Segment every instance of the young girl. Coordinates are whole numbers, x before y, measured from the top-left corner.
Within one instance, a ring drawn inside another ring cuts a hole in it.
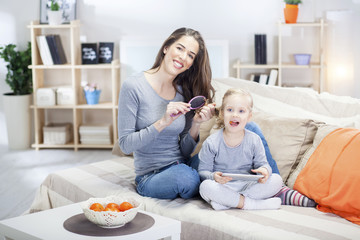
[[[200,161],[199,166],[199,175],[203,181],[200,186],[200,194],[204,200],[208,202],[216,210],[222,210],[231,208],[250,209],[278,209],[281,204],[281,199],[277,197],[273,197],[281,188],[283,183],[279,174],[272,174],[272,170],[267,161],[263,144],[259,136],[251,131],[245,129],[245,125],[249,122],[252,116],[253,101],[251,96],[247,91],[239,89],[229,89],[224,96],[217,123],[221,129],[206,139],[199,154]],[[232,180],[231,177],[222,176],[223,173],[248,174],[261,174],[264,176],[257,181]]]

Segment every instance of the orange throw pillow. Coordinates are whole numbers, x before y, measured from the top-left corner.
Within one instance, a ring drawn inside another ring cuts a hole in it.
[[[360,225],[360,132],[358,129],[346,128],[339,128],[327,135],[322,141],[311,156],[305,167],[300,173],[297,178],[294,185],[294,189],[314,200],[318,203],[317,209],[323,212],[330,212],[338,215],[352,222]]]

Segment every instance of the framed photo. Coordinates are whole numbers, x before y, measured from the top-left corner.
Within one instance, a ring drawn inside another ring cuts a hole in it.
[[[61,9],[63,10],[62,20],[64,20],[62,22],[67,24],[71,21],[76,19],[76,0],[56,0],[59,4]],[[40,0],[40,23],[42,24],[46,24],[48,23],[48,19],[47,12],[50,8],[51,4],[51,0]]]
[[[82,64],[97,64],[98,62],[98,58],[97,43],[83,43],[81,44],[82,58]]]
[[[99,63],[111,63],[113,59],[114,43],[112,42],[100,42],[99,45]]]

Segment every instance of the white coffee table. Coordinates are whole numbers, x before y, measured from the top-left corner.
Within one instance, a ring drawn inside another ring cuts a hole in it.
[[[155,222],[153,226],[146,230],[141,232],[128,235],[118,236],[95,237],[80,235],[67,231],[63,226],[64,221],[73,216],[82,213],[82,210],[78,202],[70,205],[40,212],[13,218],[0,221],[0,238],[4,239],[8,237],[15,240],[18,239],[24,239],[31,240],[36,239],[65,240],[102,239],[110,240],[115,239],[137,240],[150,239],[158,239],[168,237],[172,239],[180,240],[181,227],[181,223],[180,221],[143,211],[139,211],[154,218]]]

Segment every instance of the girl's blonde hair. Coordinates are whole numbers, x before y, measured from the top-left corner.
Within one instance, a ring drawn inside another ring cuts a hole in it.
[[[236,94],[238,95],[246,98],[248,102],[248,109],[251,113],[252,112],[253,106],[253,99],[251,95],[247,90],[236,88],[229,88],[224,95],[222,100],[222,104],[216,113],[216,128],[222,128],[225,126],[224,121],[224,108],[226,104],[226,101],[228,97]]]

